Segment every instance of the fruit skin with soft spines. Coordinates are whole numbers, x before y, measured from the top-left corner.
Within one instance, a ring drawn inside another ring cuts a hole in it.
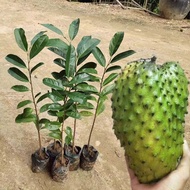
[[[157,181],[175,169],[177,166],[183,153],[182,149],[184,134],[184,130],[185,114],[187,113],[188,99],[188,81],[181,66],[175,62],[167,62],[162,65],[155,64],[155,58],[154,58],[148,60],[144,59],[132,62],[127,65],[119,76],[115,83],[115,88],[112,97],[112,107],[113,113],[112,117],[114,122],[113,127],[115,134],[120,141],[121,145],[125,149],[125,153],[128,159],[129,167],[133,170],[138,179],[141,183],[149,183]]]

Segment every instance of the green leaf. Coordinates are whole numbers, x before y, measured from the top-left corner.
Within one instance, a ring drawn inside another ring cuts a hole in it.
[[[88,84],[86,83],[82,83],[80,84],[79,84],[75,87],[80,91],[84,91],[82,92],[87,91],[97,93],[98,93],[98,91],[96,87]]]
[[[124,32],[119,32],[115,33],[115,34],[111,40],[109,46],[109,52],[110,56],[114,55],[116,51],[117,51],[121,44],[123,40],[124,36]]]
[[[65,130],[66,135],[72,138],[72,131],[71,127],[67,126]]]
[[[82,59],[81,58],[86,56],[87,54],[91,53],[94,48],[100,43],[100,40],[99,39],[91,38],[91,36],[84,36],[80,42],[79,43],[77,47],[78,59]]]
[[[54,61],[54,63],[63,68],[65,68],[65,60],[60,58],[56,58]]]
[[[30,52],[30,59],[34,58],[39,52],[40,54],[40,50],[41,52],[42,50],[46,45],[48,41],[48,36],[46,35],[42,35],[44,36],[41,36],[37,39],[36,40],[32,46]]]
[[[73,77],[76,70],[76,55],[74,46],[70,45],[67,52],[66,59],[65,68],[66,72],[66,76],[69,77]]]
[[[75,92],[70,92],[69,94],[68,92],[68,97],[74,101],[75,102],[77,102],[81,104],[84,104],[87,100],[84,94],[85,93]]]
[[[79,69],[81,70],[76,73],[85,73],[94,74],[98,74],[96,69],[90,68],[86,68],[82,69]]]
[[[48,97],[48,93],[46,93],[44,94],[38,98],[37,103],[41,102],[43,100]],[[41,93],[38,93],[35,97],[35,98],[39,96]]]
[[[49,110],[54,111],[59,111],[61,108],[62,110],[62,108],[61,104],[57,103],[51,103],[53,104],[49,105],[48,109],[49,107]]]
[[[21,71],[18,69],[14,67],[12,67],[8,69],[8,73],[13,77],[18,80],[24,82],[29,82],[29,80],[27,76]]]
[[[118,73],[111,73],[103,82],[103,86],[107,85],[108,84],[114,80],[116,77],[117,79]]]
[[[121,70],[121,66],[115,65],[116,66],[112,66],[107,69],[106,72],[110,72],[116,70]]]
[[[5,59],[9,62],[16,66],[20,67],[21,68],[27,68],[26,65],[22,59],[16,55],[10,54],[6,56]]]
[[[121,53],[120,53],[114,57],[111,61],[111,63],[113,63],[125,58],[130,56],[131,55],[132,55],[136,52],[132,50],[127,50],[129,51],[125,51]]]
[[[18,109],[27,105],[33,102],[30,100],[25,100],[20,102],[19,102],[17,106],[17,110]]]
[[[10,88],[18,92],[24,92],[29,91],[29,88],[23,85],[15,85]]]
[[[85,73],[80,73],[82,74],[79,74],[74,77],[73,78],[70,83],[71,84],[77,84],[90,80],[91,76],[89,74]]]
[[[36,65],[31,69],[31,73],[32,73],[38,68],[43,65],[45,64],[42,62],[41,62]]]
[[[67,51],[63,51],[57,48],[51,47],[47,49],[54,53],[65,59],[66,59],[66,55]]]
[[[78,32],[80,23],[80,19],[77,19],[75,20],[70,24],[69,29],[69,34],[70,40],[73,40],[76,36]]]
[[[112,93],[113,89],[115,88],[115,84],[111,84],[107,86],[102,90],[101,95],[102,96],[108,95],[108,94]]]
[[[43,31],[39,32],[39,33],[35,35],[31,41],[31,46],[35,43],[37,39],[44,35],[44,33],[48,32],[46,31]]]
[[[60,91],[54,90],[53,89],[51,93],[48,93],[48,97],[54,102],[63,101],[64,97],[63,95],[58,92]]]
[[[23,111],[23,113],[18,115],[15,120],[16,123],[20,123],[33,122],[35,123],[36,121],[36,117],[33,113],[32,115],[33,109],[31,108],[25,108]]]
[[[61,30],[55,26],[51,24],[40,24],[43,26],[58,34],[63,36],[63,34]]]
[[[61,72],[52,72],[51,75],[52,75],[54,79],[58,80],[59,79],[63,81],[64,79],[65,81],[66,75],[66,71],[64,70],[59,71]]]
[[[22,28],[16,28],[14,31],[14,33],[15,39],[18,45],[23,51],[27,52],[28,50],[28,44],[26,39],[25,32]]]
[[[49,136],[55,139],[61,140],[62,136],[61,135],[61,131],[54,131],[50,133],[49,132]]]
[[[99,103],[97,109],[97,115],[101,114],[105,109],[105,104],[104,103],[106,99],[107,101],[107,96],[102,96],[101,98],[100,96]]]
[[[81,117],[80,113],[79,113],[76,111],[67,111],[66,114],[67,116],[75,119],[81,119]]]
[[[68,48],[68,46],[65,42],[58,38],[53,38],[55,39],[49,39],[46,45],[48,47],[53,47],[59,49],[61,51],[66,53]]]
[[[91,53],[90,51],[89,53],[84,56],[79,58],[77,62],[77,65],[79,65],[85,61],[89,56]]]
[[[85,102],[84,104],[79,104],[77,105],[77,109],[94,109],[94,105],[93,104],[89,102]]]
[[[59,130],[59,129],[61,126],[60,122],[54,121],[50,121],[52,122],[47,122],[45,123],[45,127],[44,128],[48,129],[50,131],[55,131]]]
[[[44,84],[54,89],[59,90],[64,90],[64,88],[61,80],[57,80],[49,78],[44,78],[43,81]]]
[[[88,111],[82,111],[81,110],[80,115],[85,117],[92,116],[94,114],[92,112]]]
[[[92,52],[95,58],[101,66],[105,67],[106,63],[106,61],[105,57],[102,52],[97,46],[96,48],[94,48]]]
[[[89,68],[90,69],[95,69],[97,66],[97,64],[93,62],[88,62],[84,64],[78,71],[82,71],[81,70]]]
[[[45,111],[49,110],[49,105],[50,107],[51,103],[46,103],[48,104],[45,104],[41,107],[39,111],[41,112],[39,113],[47,112]]]

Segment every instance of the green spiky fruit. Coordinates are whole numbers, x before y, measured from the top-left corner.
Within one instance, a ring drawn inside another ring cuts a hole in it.
[[[184,119],[187,112],[188,98],[188,81],[182,69],[177,62],[168,62],[162,65],[157,65],[154,58],[150,60],[141,60],[129,63],[117,79],[115,88],[112,97],[112,105],[114,125],[114,131],[117,137],[120,141],[125,150],[125,153],[128,158],[129,167],[133,170],[141,183],[149,183],[157,181],[172,171],[176,168],[183,152],[182,146],[184,135]]]

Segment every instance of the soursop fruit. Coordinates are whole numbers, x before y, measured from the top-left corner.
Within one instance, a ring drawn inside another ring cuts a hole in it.
[[[188,81],[183,70],[177,62],[168,62],[158,66],[155,62],[155,57],[150,60],[139,60],[128,64],[119,76],[116,82],[112,97],[112,106],[113,114],[112,116],[114,123],[113,127],[115,134],[120,141],[121,145],[125,149],[125,153],[128,159],[129,166],[135,173],[135,174],[141,183],[149,183],[157,181],[172,171],[176,168],[183,152],[182,145],[183,146],[185,114],[187,113],[188,97]]]

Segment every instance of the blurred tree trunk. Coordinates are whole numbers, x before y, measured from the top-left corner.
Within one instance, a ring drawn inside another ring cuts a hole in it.
[[[147,8],[148,0],[144,0],[143,8],[144,6],[145,10]]]

